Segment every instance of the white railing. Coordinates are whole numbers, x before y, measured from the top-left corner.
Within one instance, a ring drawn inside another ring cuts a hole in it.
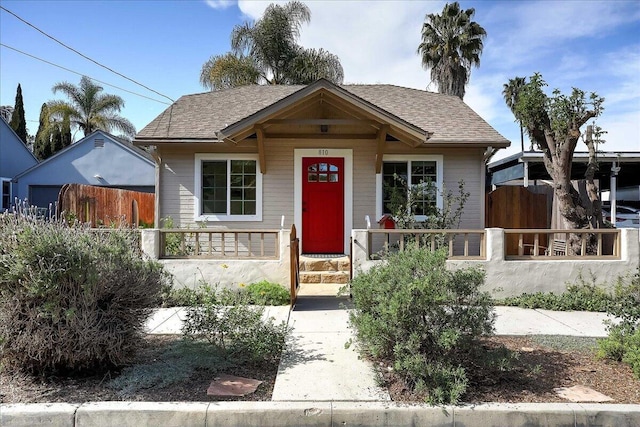
[[[393,251],[401,251],[410,245],[434,250],[445,248],[449,259],[486,259],[486,239],[485,230],[455,229],[378,229],[368,229],[368,253],[369,259],[375,258],[381,253]]]
[[[506,260],[521,260],[545,258],[550,260],[557,259],[620,259],[620,230],[616,229],[563,230],[555,229],[504,229],[504,251]]]
[[[177,229],[161,229],[160,234],[160,248],[159,258],[164,259],[178,258],[233,259],[277,259],[280,255],[280,245],[279,236],[280,230],[261,229],[251,230],[207,230]]]

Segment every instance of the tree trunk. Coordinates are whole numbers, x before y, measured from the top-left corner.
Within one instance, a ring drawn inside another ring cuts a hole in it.
[[[588,125],[585,140],[589,153],[589,159],[585,175],[587,192],[590,202],[590,206],[587,206],[587,211],[590,228],[602,228],[604,224],[602,216],[602,210],[601,201],[598,192],[598,188],[595,184],[594,179],[595,173],[598,169],[598,165],[596,159],[596,155],[595,144],[592,137],[593,128]]]
[[[581,229],[587,227],[585,208],[581,205],[579,193],[573,186],[571,182],[572,162],[572,157],[573,151],[569,152],[565,147],[562,147],[563,144],[573,144],[570,139],[558,143],[553,141],[549,145],[550,149],[545,153],[544,162],[546,168],[553,181],[554,191],[554,199],[557,204],[562,219],[563,225],[562,229]],[[581,241],[578,235],[572,233],[569,237],[569,248],[570,252],[566,255],[578,255],[581,251]]]

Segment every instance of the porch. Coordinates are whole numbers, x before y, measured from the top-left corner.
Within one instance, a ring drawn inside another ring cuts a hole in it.
[[[261,280],[268,280],[288,287],[306,276],[311,276],[316,292],[323,293],[323,286],[336,288],[346,283],[350,277],[368,269],[379,262],[383,251],[403,250],[407,245],[421,245],[431,249],[444,248],[448,251],[448,265],[452,268],[477,265],[486,271],[486,289],[500,297],[536,292],[562,292],[568,283],[576,281],[580,275],[586,278],[593,276],[598,283],[611,284],[617,276],[631,273],[638,268],[640,261],[640,237],[637,229],[567,230],[508,230],[492,228],[481,230],[398,230],[356,229],[351,232],[350,254],[340,257],[300,258],[297,246],[295,228],[289,229],[240,230],[176,229],[169,230],[143,229],[141,242],[142,250],[151,258],[159,260],[173,276],[175,287],[193,287],[206,283],[229,287]],[[576,238],[581,249],[575,254],[568,243]],[[326,269],[341,277],[339,281],[329,280]]]

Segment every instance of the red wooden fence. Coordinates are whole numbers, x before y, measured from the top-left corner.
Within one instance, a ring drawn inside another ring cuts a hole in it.
[[[155,197],[154,193],[149,193],[79,184],[66,184],[61,188],[58,198],[57,212],[74,215],[80,222],[89,223],[94,227],[116,224],[120,225],[125,224],[133,226],[152,226],[154,222],[154,209]]]

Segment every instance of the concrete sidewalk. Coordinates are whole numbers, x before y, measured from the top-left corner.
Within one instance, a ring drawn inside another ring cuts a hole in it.
[[[606,313],[569,311],[565,312],[548,310],[498,306],[494,308],[497,315],[495,326],[497,335],[558,335],[596,337],[603,337],[607,336],[604,320],[608,319]],[[290,306],[268,306],[265,310],[265,317],[273,317],[276,323],[291,322],[296,329],[296,334],[301,335],[316,333],[349,333],[347,326],[348,310],[339,306],[341,302],[348,305],[349,300],[333,297],[300,297],[295,310],[290,313]],[[185,312],[183,307],[156,309],[147,322],[146,331],[151,334],[180,334]]]
[[[497,315],[495,326],[495,335],[559,335],[593,337],[607,337],[606,326],[603,322],[609,317],[605,313],[570,311],[557,311],[498,306],[494,308]]]

